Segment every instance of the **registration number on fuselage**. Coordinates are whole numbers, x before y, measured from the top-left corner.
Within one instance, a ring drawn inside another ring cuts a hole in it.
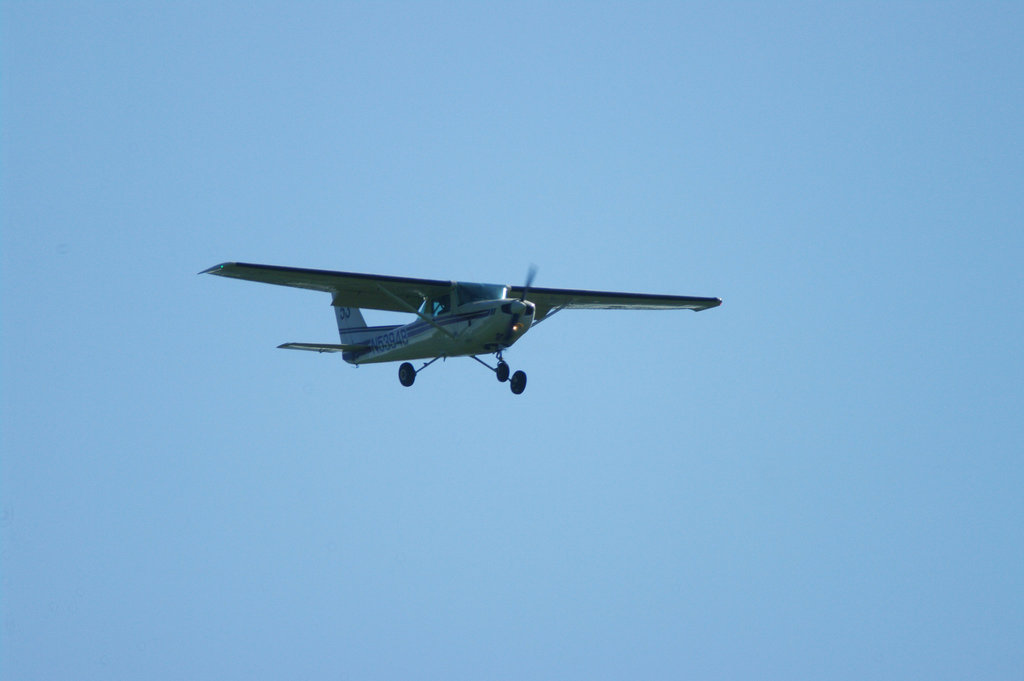
[[[408,345],[408,331],[403,327],[395,329],[372,338],[368,344],[375,351],[384,351]]]

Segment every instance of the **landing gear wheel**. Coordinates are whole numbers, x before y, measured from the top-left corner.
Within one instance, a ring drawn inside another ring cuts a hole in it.
[[[406,387],[412,386],[416,377],[416,372],[412,364],[405,362],[399,368],[399,379],[402,385]]]
[[[497,366],[496,371],[497,380],[502,383],[508,381],[509,377],[510,369],[508,364],[503,361],[499,361]]]
[[[512,393],[519,395],[525,390],[527,379],[526,373],[520,370],[515,372],[512,376],[510,385]]]

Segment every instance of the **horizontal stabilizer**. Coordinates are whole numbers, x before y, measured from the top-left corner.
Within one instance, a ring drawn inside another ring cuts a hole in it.
[[[369,346],[356,344],[322,344],[300,343],[286,343],[278,346],[279,349],[288,349],[321,352],[354,352],[368,349]]]

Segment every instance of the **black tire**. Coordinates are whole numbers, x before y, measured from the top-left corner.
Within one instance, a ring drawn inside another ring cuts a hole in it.
[[[399,379],[402,385],[406,387],[412,386],[416,377],[416,372],[412,364],[405,362],[399,368]]]
[[[515,394],[520,394],[525,390],[527,379],[525,372],[521,371],[516,371],[511,378],[511,391]]]
[[[496,371],[497,380],[502,383],[508,381],[509,377],[510,369],[508,364],[503,361],[500,361],[497,366]]]

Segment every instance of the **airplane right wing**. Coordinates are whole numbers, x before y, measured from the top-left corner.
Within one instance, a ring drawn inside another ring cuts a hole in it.
[[[332,306],[351,307],[403,312],[415,311],[424,299],[446,294],[451,290],[452,282],[447,281],[321,270],[243,263],[227,262],[210,268],[199,273],[327,292],[332,294]]]

